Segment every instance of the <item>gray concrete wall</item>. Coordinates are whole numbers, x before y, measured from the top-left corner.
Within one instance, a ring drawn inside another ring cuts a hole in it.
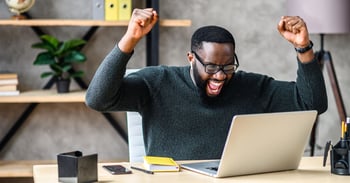
[[[296,57],[293,47],[282,38],[276,29],[277,23],[282,15],[286,14],[286,0],[237,0],[233,1],[227,0],[204,1],[200,0],[160,0],[160,17],[168,19],[192,19],[192,27],[161,27],[160,32],[160,64],[171,65],[187,65],[186,54],[189,49],[191,33],[200,26],[212,24],[223,26],[231,30],[237,40],[237,53],[241,64],[240,69],[248,71],[263,73],[284,80],[294,80],[296,73]],[[128,154],[127,144],[122,141],[119,135],[115,132],[102,115],[88,108],[82,103],[51,103],[47,104],[39,104],[24,124],[0,154],[0,159],[5,160],[40,159],[55,159],[58,153],[75,150],[81,150],[86,154],[98,153],[100,159],[110,159],[127,160]],[[40,73],[48,68],[31,65],[39,50],[32,49],[30,45],[40,40],[29,27],[0,26],[0,70],[11,70],[19,73],[20,85],[20,90],[39,89],[45,85],[48,79],[40,79]],[[83,0],[63,0],[57,1],[49,0],[36,0],[36,4],[29,12],[34,18],[90,19],[92,16],[91,1]],[[88,55],[88,61],[80,67],[85,70],[86,74],[83,78],[88,84],[101,61],[117,42],[125,31],[126,27],[101,27],[83,50]],[[350,68],[350,63],[348,55],[350,46],[350,35],[326,35],[325,40],[325,48],[331,51],[346,108],[350,109],[350,78],[347,73]],[[339,137],[339,119],[333,96],[328,79],[327,72],[325,73],[329,99],[329,110],[320,116],[317,143],[320,148],[317,153],[322,154],[322,148],[327,140],[337,141]],[[5,133],[29,104],[0,104],[0,138]],[[89,27],[41,27],[46,32],[62,39],[81,37],[87,31]],[[143,39],[136,49],[135,53],[128,66],[130,68],[137,68],[145,66],[145,43]],[[0,1],[0,19],[7,19],[11,16],[4,2]],[[121,112],[112,113],[120,121],[121,125],[125,130],[125,114]],[[319,35],[311,35],[316,50],[319,49]],[[134,0],[134,7],[144,7],[144,1]],[[79,88],[74,82],[72,88]]]

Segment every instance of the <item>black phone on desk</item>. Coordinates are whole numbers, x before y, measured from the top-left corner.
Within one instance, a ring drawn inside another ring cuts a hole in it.
[[[123,174],[129,174],[133,172],[129,169],[121,165],[103,165],[103,169],[104,168],[112,174],[114,175]]]

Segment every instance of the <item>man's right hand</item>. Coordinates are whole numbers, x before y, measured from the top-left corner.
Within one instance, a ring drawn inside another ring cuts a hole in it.
[[[124,52],[127,53],[131,53],[135,47],[139,40],[140,40],[148,33],[149,33],[158,20],[158,15],[156,11],[152,8],[149,8],[145,9],[134,9],[128,25],[127,31],[118,44],[119,49]]]

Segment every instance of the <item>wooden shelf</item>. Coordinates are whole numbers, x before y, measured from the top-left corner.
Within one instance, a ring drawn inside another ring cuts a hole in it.
[[[20,95],[12,96],[0,96],[0,103],[60,103],[79,102],[85,102],[85,95],[86,91],[84,90],[79,90],[71,91],[68,93],[59,94],[56,90],[51,89],[49,90],[42,90],[24,91],[19,94]]]
[[[11,20],[1,19],[0,21],[0,25],[17,26],[126,26],[128,25],[128,21],[113,21],[93,20],[81,20],[83,19],[78,20],[58,19],[39,19],[17,20]],[[163,20],[159,20],[159,22],[160,26],[171,27],[184,27],[191,26],[191,22],[190,20],[180,19],[161,19]]]

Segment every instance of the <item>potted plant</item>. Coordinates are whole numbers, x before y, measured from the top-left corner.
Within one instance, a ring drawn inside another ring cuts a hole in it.
[[[84,73],[83,71],[75,71],[72,66],[76,63],[81,63],[86,61],[86,57],[83,53],[79,51],[82,45],[86,44],[86,41],[79,39],[73,39],[65,41],[60,41],[53,36],[49,35],[40,35],[41,42],[35,43],[31,46],[34,48],[43,49],[44,51],[39,53],[33,63],[33,65],[49,65],[51,71],[41,73],[41,78],[45,78],[51,76],[56,79],[57,93],[65,93],[69,92],[69,89],[71,78],[78,77],[82,77]]]

